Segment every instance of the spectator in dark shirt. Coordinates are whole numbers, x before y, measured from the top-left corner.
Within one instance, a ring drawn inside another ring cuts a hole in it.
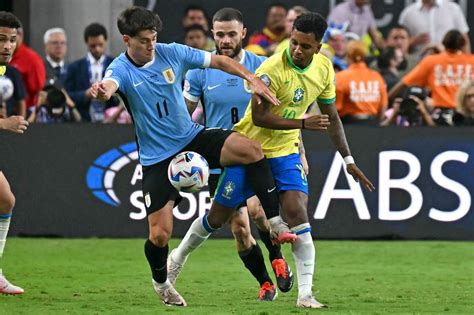
[[[398,48],[391,47],[387,47],[380,55],[377,60],[377,65],[380,73],[385,81],[388,90],[390,90],[395,84],[399,82],[400,78],[399,70],[398,69],[404,60],[403,56],[403,52]]]
[[[45,59],[44,61],[46,69],[46,85],[54,85],[60,89],[64,88],[64,84],[66,77],[66,69],[65,58],[67,50],[67,38],[64,29],[60,28],[51,28],[46,31],[44,35],[45,55]]]

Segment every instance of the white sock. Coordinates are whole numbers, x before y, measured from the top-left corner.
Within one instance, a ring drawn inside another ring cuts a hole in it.
[[[312,294],[313,277],[315,258],[315,250],[311,234],[311,228],[309,223],[305,223],[292,228],[292,229],[298,236],[297,240],[292,244],[292,251],[296,266],[298,286],[298,296],[301,297]]]
[[[211,229],[207,221],[207,214],[205,216],[198,218],[193,222],[182,241],[180,243],[178,247],[173,251],[173,255],[172,257],[174,261],[180,264],[184,264],[187,258],[190,253],[201,245],[212,233]],[[205,224],[209,228],[207,229],[205,228]]]
[[[3,254],[7,236],[10,224],[11,218],[11,214],[7,214],[9,215],[0,215],[0,259],[1,259]],[[2,274],[2,270],[0,267],[0,274]]]

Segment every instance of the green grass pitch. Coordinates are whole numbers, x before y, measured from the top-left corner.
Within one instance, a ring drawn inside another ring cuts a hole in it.
[[[162,305],[155,295],[151,285],[149,269],[143,253],[143,240],[78,239],[74,240],[9,238],[3,262],[4,273],[15,283],[24,287],[27,292],[21,296],[0,296],[0,314],[222,314],[424,314],[474,314],[474,242],[354,241],[318,241],[314,291],[321,302],[329,304],[330,308],[325,310],[300,310],[295,307],[297,289],[296,285],[288,294],[280,294],[275,302],[257,303],[258,286],[238,257],[232,240],[209,240],[191,256],[178,281],[177,288],[189,304],[188,308],[173,308]],[[294,265],[289,246],[285,245],[283,250],[295,272]],[[172,240],[170,249],[178,245],[178,240]],[[266,257],[266,250],[261,246]]]

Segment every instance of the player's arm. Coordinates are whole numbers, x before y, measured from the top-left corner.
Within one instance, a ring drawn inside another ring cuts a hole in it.
[[[101,101],[108,101],[117,90],[118,88],[117,83],[111,80],[104,80],[100,82],[95,82],[91,87],[91,94],[93,98],[96,98]]]
[[[265,101],[259,103],[254,95],[251,102],[252,110],[252,118],[255,125],[263,128],[279,130],[300,129],[322,130],[326,130],[329,123],[327,115],[315,115],[305,119],[289,119],[281,117],[275,114],[270,110],[271,104]]]
[[[306,158],[305,149],[302,136],[302,134],[300,131],[299,138],[299,152],[301,161],[305,174],[308,175],[309,173],[309,166]]]
[[[196,108],[198,104],[198,102],[195,102],[190,100],[186,98],[185,97],[185,102],[187,106],[189,114],[192,115]]]
[[[258,77],[243,66],[243,65],[229,57],[221,55],[211,55],[211,59],[209,67],[219,69],[226,72],[240,77],[248,81],[250,85],[251,90],[253,91],[255,100],[259,105],[262,101],[261,96],[269,102],[274,105],[279,105],[280,103],[276,97],[271,92],[268,88]]]
[[[345,159],[347,166],[347,172],[352,175],[357,182],[361,181],[364,186],[370,191],[373,191],[375,188],[371,182],[357,166],[353,160],[347,141],[341,120],[340,119],[334,102],[331,104],[320,104],[319,106],[322,113],[328,115],[330,124],[327,129],[330,138],[333,144],[339,152]]]

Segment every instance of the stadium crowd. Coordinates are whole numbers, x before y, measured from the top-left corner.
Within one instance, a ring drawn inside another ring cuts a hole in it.
[[[400,15],[397,25],[390,29],[385,37],[377,28],[369,0],[348,0],[334,7],[327,17],[329,27],[323,40],[321,52],[332,60],[336,73],[337,107],[343,123],[360,125],[435,126],[474,125],[474,60],[468,35],[469,29],[466,18],[457,3],[446,0],[420,0],[406,7]],[[32,123],[90,122],[95,123],[131,123],[132,120],[120,98],[115,97],[105,103],[93,98],[91,94],[91,84],[101,81],[113,57],[105,55],[108,37],[106,28],[98,23],[93,23],[84,28],[84,41],[88,51],[86,56],[70,63],[65,62],[68,36],[63,28],[51,27],[44,33],[44,52],[35,52],[23,42],[24,30],[20,28],[16,51],[4,77],[0,81],[0,118],[19,114]],[[308,10],[301,6],[289,8],[282,3],[273,3],[267,10],[264,28],[248,36],[245,49],[259,55],[270,56],[287,48],[289,44],[289,35],[295,18]],[[182,19],[184,37],[174,40],[192,47],[210,51],[215,49],[207,13],[203,7],[192,5],[185,9]],[[198,109],[192,117],[199,122],[200,117]],[[309,110],[317,110],[317,105]]]

